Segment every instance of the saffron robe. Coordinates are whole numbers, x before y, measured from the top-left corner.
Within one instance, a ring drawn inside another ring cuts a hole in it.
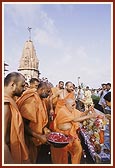
[[[66,99],[71,98],[75,100],[75,96],[73,92],[70,93],[62,99],[58,98],[57,101],[55,109],[54,113],[55,112],[54,117],[54,119],[57,114],[60,108],[62,108],[65,104]],[[54,122],[53,120],[50,124],[50,128],[53,132],[54,130]],[[64,91],[63,89],[63,93],[64,95]]]
[[[46,108],[45,103],[45,102],[41,100],[37,92],[36,93],[36,89],[27,89],[19,99],[18,98],[17,104],[21,113],[22,117],[30,121],[29,124],[29,128],[30,126],[31,130],[39,134],[43,134],[43,129],[46,125],[48,122],[48,117]],[[35,163],[37,158],[37,146],[38,146],[42,143],[39,140],[39,139],[26,135],[26,143],[29,149],[30,155],[30,156],[32,163]]]
[[[69,98],[71,98],[75,100],[75,96],[73,92],[70,93],[62,99],[58,98],[55,111],[56,115],[58,113],[59,109],[65,105],[65,101]]]
[[[23,161],[28,160],[28,151],[27,147],[25,143],[24,134],[24,126],[22,117],[17,106],[15,101],[12,98],[5,94],[4,97],[4,102],[7,103],[5,102],[9,103],[9,104],[11,111],[11,116],[12,116],[11,120],[10,137],[10,151],[13,159],[16,165],[17,164],[23,164]]]
[[[71,160],[72,164],[79,164],[81,159],[82,151],[82,149],[80,141],[77,132],[78,127],[79,129],[79,124],[80,123],[71,121],[76,117],[80,117],[82,113],[76,109],[75,109],[71,112],[65,107],[67,106],[63,106],[58,112],[54,120],[54,131],[62,133],[67,135],[71,135],[73,137],[73,141],[69,143],[66,147],[62,148],[59,148],[51,147],[51,152],[52,162],[55,164],[68,164],[68,151],[71,155]],[[60,124],[64,124],[65,123],[71,123],[71,128],[67,130],[63,130],[59,129],[58,125]]]
[[[59,88],[58,87],[55,87],[51,88],[51,90],[54,96],[59,90]],[[56,98],[53,98],[52,102],[53,104],[54,109],[55,108],[57,103],[58,97],[54,97]]]

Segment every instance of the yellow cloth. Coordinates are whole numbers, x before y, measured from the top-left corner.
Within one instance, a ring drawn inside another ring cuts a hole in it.
[[[13,159],[16,164],[20,164],[23,163],[24,160],[28,160],[28,151],[27,147],[25,143],[24,134],[24,127],[22,117],[15,102],[12,98],[7,95],[4,95],[4,102],[9,102],[10,107],[12,116],[11,120],[11,124],[10,139],[10,146],[11,154]]]
[[[93,104],[93,102],[91,96],[91,91],[87,90],[86,92],[85,90],[85,104]]]

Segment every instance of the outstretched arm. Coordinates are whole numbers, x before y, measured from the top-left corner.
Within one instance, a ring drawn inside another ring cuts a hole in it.
[[[73,119],[74,122],[81,122],[88,119],[92,118],[92,116],[90,115],[85,115],[87,116],[83,116],[78,118]]]
[[[81,122],[88,119],[95,118],[99,115],[94,111],[95,112],[93,112],[90,114],[83,115],[83,117],[81,114],[81,117],[77,117],[72,120],[75,122]]]
[[[83,116],[87,115],[90,111],[93,112],[95,112],[94,107],[95,106],[89,106],[88,110],[87,110],[83,112],[82,111],[82,116]]]

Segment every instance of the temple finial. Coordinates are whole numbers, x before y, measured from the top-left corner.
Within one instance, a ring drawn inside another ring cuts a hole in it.
[[[31,29],[33,28],[28,27],[29,35],[29,39],[31,42]]]

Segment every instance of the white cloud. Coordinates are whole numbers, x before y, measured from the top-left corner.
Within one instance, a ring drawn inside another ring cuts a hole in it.
[[[32,27],[32,40],[38,55],[39,55],[38,59],[40,60],[40,68],[41,76],[47,77],[56,85],[60,79],[65,81],[70,80],[77,84],[77,77],[80,76],[81,82],[85,82],[87,86],[89,84],[95,85],[97,83],[110,78],[110,61],[108,64],[108,60],[104,60],[106,56],[108,59],[108,54],[103,51],[104,47],[98,44],[94,33],[94,37],[86,41],[83,39],[85,39],[82,35],[82,29],[81,31],[81,35],[77,34],[73,32],[72,25],[65,31],[65,27],[62,26],[62,19],[58,18],[58,14],[63,15],[63,20],[66,25],[71,22],[75,26],[75,19],[73,15],[71,20],[67,19],[65,15],[73,11],[74,6],[58,5],[54,7],[53,10],[60,12],[55,14],[55,17],[52,16],[52,12],[47,8],[42,5],[16,5],[7,6],[5,12],[6,17],[5,20],[5,45],[7,41],[7,44],[5,50],[5,56],[7,57],[8,63],[12,69],[16,67],[20,58],[20,54],[22,51],[25,41],[29,39],[26,36],[27,26]],[[77,25],[78,31],[79,29],[79,25]],[[98,56],[102,53],[102,57]],[[14,60],[12,64],[11,58]],[[68,12],[66,14],[64,12]]]
[[[37,5],[39,4],[34,5],[30,4],[32,5],[23,4],[25,5],[17,4],[19,5],[11,5],[10,8],[6,6],[5,9],[6,12],[9,19],[14,27],[12,29],[12,33],[14,30],[15,32],[17,27],[18,33],[21,28],[20,33],[22,29],[24,29],[26,30],[28,26],[31,27],[32,27],[32,38],[37,44],[39,41],[39,44],[48,46],[49,47],[59,48],[62,47],[63,43],[61,38],[60,37],[58,30],[53,19],[49,17],[47,13],[42,9],[42,5]],[[15,30],[14,29],[15,26]]]
[[[35,43],[38,43],[43,46],[44,45],[48,47],[58,48],[62,48],[63,44],[63,43],[60,37],[58,36],[56,35],[58,34],[53,34],[53,33],[46,31],[48,30],[37,28],[34,33],[34,39]]]
[[[77,84],[77,77],[80,76],[80,80],[86,85],[88,85],[91,87],[96,87],[101,85],[101,83],[106,82],[108,81],[106,80],[111,78],[110,77],[109,66],[108,68],[108,74],[104,74],[107,70],[106,68],[105,70],[105,64],[102,69],[102,63],[101,59],[95,57],[91,57],[91,55],[88,55],[86,51],[85,47],[81,46],[83,47],[73,48],[69,49],[69,51],[64,53],[64,56],[63,54],[61,55],[59,60],[55,60],[58,61],[50,67],[45,70],[44,68],[44,71],[49,77],[55,84],[58,83],[59,80],[64,80],[65,82],[69,80],[70,80],[76,84]],[[48,71],[50,71],[50,75],[49,73],[47,74]],[[64,48],[64,50],[68,50],[66,49]]]
[[[54,33],[52,34],[56,33],[56,28],[54,24],[54,20],[49,17],[48,18],[48,14],[42,10],[40,12],[40,18],[42,22],[43,26],[43,28],[47,30],[49,33]]]

